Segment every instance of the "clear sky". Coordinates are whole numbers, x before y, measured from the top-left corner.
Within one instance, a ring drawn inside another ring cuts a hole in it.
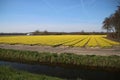
[[[109,16],[113,13],[114,13],[117,8],[117,4],[116,0],[0,0],[0,32],[31,32],[37,30],[43,31],[45,30],[49,31],[62,32],[75,32],[82,31],[82,30],[91,32],[93,31],[97,32],[98,31],[103,31],[101,27],[102,27],[102,22],[104,19],[104,18]]]

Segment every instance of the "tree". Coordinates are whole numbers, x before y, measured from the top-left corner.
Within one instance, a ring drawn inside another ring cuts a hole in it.
[[[118,39],[120,39],[120,6],[118,6],[118,9],[115,13],[113,18],[114,22],[114,27],[115,25],[116,32],[118,36]]]
[[[106,17],[104,21],[103,22],[103,29],[106,29],[108,34],[109,31],[110,29],[110,18]]]
[[[108,33],[110,31],[111,31],[115,32],[119,41],[120,41],[120,6],[117,7],[119,8],[115,11],[114,15],[113,13],[110,17],[105,18],[105,20],[103,22],[103,29],[106,29]]]
[[[34,35],[38,35],[40,32],[41,31],[37,30],[33,32]]]

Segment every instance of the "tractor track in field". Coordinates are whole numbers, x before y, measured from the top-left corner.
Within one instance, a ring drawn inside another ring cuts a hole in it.
[[[112,48],[107,48],[103,49],[99,48],[95,47],[97,48],[83,48],[75,47],[61,46],[56,47],[46,46],[32,45],[34,46],[26,45],[22,45],[18,44],[14,45],[4,44],[0,44],[0,48],[7,49],[21,50],[36,51],[41,52],[45,52],[58,53],[58,54],[61,53],[72,53],[82,55],[99,55],[103,56],[116,55],[120,56],[120,46],[118,47],[119,46]]]

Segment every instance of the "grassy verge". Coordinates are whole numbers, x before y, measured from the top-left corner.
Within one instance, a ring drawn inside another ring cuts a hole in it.
[[[22,51],[16,50],[4,49],[0,49],[0,59],[3,60],[15,61],[19,62],[30,63],[48,63],[52,65],[64,65],[70,67],[70,66],[74,66],[81,67],[81,66],[87,68],[91,68],[96,69],[96,68],[107,70],[115,70],[120,71],[120,56],[104,56],[88,55],[79,55],[68,53],[57,54],[55,53],[41,53],[33,51]]]
[[[0,66],[0,80],[62,80],[62,79],[54,77],[51,77],[43,75],[39,75],[30,73],[23,71],[19,71],[6,66]]]

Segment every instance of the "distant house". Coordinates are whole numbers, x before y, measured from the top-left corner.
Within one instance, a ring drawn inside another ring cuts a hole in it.
[[[26,34],[28,36],[33,34],[31,32]]]

